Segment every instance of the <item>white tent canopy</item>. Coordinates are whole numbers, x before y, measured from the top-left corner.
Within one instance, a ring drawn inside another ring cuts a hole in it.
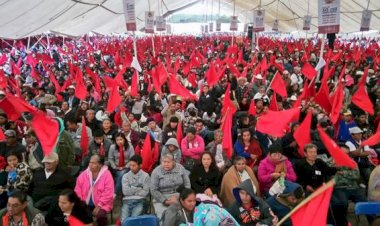
[[[89,32],[93,32],[101,34],[124,33],[126,29],[123,11],[122,0],[0,0],[0,37],[8,39],[18,39],[41,34],[48,31],[69,36],[80,36]],[[261,7],[266,10],[266,15],[265,22],[267,26],[271,27],[276,18],[280,21],[278,30],[288,32],[302,29],[302,17],[306,15],[309,7],[309,14],[313,17],[312,22],[311,32],[317,32],[317,15],[318,1],[314,0],[261,0]],[[380,1],[372,0],[369,5],[367,0],[341,0],[340,32],[345,33],[355,32],[359,30],[362,10],[367,8],[373,11],[371,25],[371,29],[380,30]],[[138,29],[142,29],[144,25],[144,19],[145,11],[152,10],[158,16],[158,4],[161,9],[161,14],[167,16],[177,11],[196,4],[202,4],[201,0],[136,0],[136,12]],[[242,21],[252,21],[252,10],[258,8],[259,1],[247,0],[236,0],[236,13]],[[220,0],[223,8],[230,9],[232,16],[233,1],[229,0]],[[214,6],[218,4],[219,0],[202,0],[208,1],[208,7],[214,1]]]

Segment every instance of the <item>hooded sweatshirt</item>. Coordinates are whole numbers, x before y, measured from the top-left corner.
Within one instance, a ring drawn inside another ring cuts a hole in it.
[[[177,139],[173,138],[169,138],[162,150],[161,153],[161,157],[169,153],[173,154],[175,162],[177,163],[181,163],[182,158],[182,154],[178,144]],[[172,152],[169,151],[168,146],[169,145],[174,145],[176,148],[176,150]]]
[[[265,201],[255,195],[256,192],[253,186],[253,182],[249,179],[239,184],[238,186],[233,189],[233,193],[236,200],[232,203],[228,210],[231,214],[238,222],[240,225],[245,226],[252,225],[256,225],[257,223],[265,225],[273,225],[273,222],[276,222],[277,217],[274,215],[269,206]],[[244,190],[250,195],[252,204],[249,209],[245,209],[242,204],[239,193],[240,190]]]

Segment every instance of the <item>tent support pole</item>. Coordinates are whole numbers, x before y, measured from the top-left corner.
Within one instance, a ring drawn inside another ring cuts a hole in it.
[[[155,57],[156,56],[155,51],[154,37],[154,32],[151,37],[152,45],[153,53],[153,57]]]
[[[41,40],[44,36],[41,35],[39,39],[30,47],[33,48],[34,48]]]
[[[8,42],[3,39],[1,39],[2,41],[3,42],[7,44],[10,48],[13,48],[13,46],[8,43]]]
[[[30,36],[28,36],[27,46],[27,50],[29,50],[30,44]]]

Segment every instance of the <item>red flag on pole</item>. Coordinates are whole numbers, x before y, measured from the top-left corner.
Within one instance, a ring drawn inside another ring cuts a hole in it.
[[[290,217],[292,221],[293,226],[322,226],[326,225],[327,219],[327,214],[329,209],[329,205],[334,186],[335,182],[331,181],[318,189],[291,211],[291,216]],[[317,211],[318,213],[318,217],[314,216]]]
[[[346,153],[338,147],[336,143],[330,138],[320,126],[319,125],[317,129],[320,136],[321,140],[324,144],[326,148],[335,161],[336,166],[345,166],[350,168],[353,169],[357,168],[357,166],[355,162],[349,157],[347,153]]]
[[[301,73],[306,76],[309,80],[312,80],[317,74],[317,72],[312,65],[308,62],[306,62],[303,66],[301,70]]]
[[[176,137],[178,144],[181,144],[181,142],[183,138],[182,123],[180,120],[177,126],[177,132]]]
[[[158,146],[157,142],[154,142],[154,146],[153,151],[152,153],[152,148],[150,132],[148,131],[145,139],[143,147],[141,151],[141,156],[143,160],[142,167],[143,170],[148,173],[151,172],[152,169],[158,157]]]
[[[114,85],[111,89],[106,111],[110,113],[111,113],[118,107],[121,102],[122,101],[118,90],[118,86],[116,85]]]
[[[75,79],[76,83],[75,91],[75,95],[78,99],[83,100],[86,98],[87,94],[86,86],[84,84],[83,79],[83,75],[81,69],[78,68],[77,71]]]
[[[80,146],[82,150],[82,158],[86,156],[87,154],[89,143],[89,139],[90,139],[87,132],[86,122],[84,116],[82,116],[82,129],[81,133]]]
[[[351,99],[352,103],[353,103],[364,111],[369,113],[370,115],[374,115],[374,109],[373,104],[368,95],[366,89],[364,85],[360,85],[357,90],[354,94]]]
[[[232,132],[232,113],[230,109],[227,109],[226,115],[225,116],[224,121],[222,125],[223,136],[222,147],[226,152],[226,156],[230,159],[232,156],[233,152],[232,135],[231,130]]]
[[[208,85],[211,87],[217,83],[219,79],[217,74],[216,71],[215,66],[213,62],[212,63],[211,61],[210,66],[208,70],[205,75],[207,80]]]
[[[298,146],[298,151],[300,155],[300,156],[304,157],[304,153],[303,149],[305,145],[311,143],[310,128],[311,128],[312,114],[309,110],[305,118],[294,133],[293,136],[297,143],[299,147]]]
[[[85,224],[78,219],[72,215],[71,215],[69,216],[68,216],[67,220],[69,224],[69,226],[85,226]]]
[[[257,115],[255,103],[254,101],[251,101],[248,112],[249,116],[250,115],[256,116]]]
[[[340,117],[340,111],[343,105],[343,101],[344,97],[343,89],[342,85],[339,85],[342,83],[340,83],[337,88],[335,92],[335,94],[333,102],[332,109],[330,114],[330,118],[334,126],[337,123]]]
[[[271,97],[269,106],[269,110],[274,111],[278,111],[278,107],[277,102],[276,93],[275,91]]]
[[[134,73],[132,76],[131,87],[131,92],[130,94],[133,98],[134,97],[138,95],[138,73],[136,69],[135,68]]]
[[[182,97],[183,98],[191,99],[195,100],[196,98],[196,96],[187,89],[178,81],[176,79],[174,76],[171,76],[168,82],[169,84],[170,93],[176,94]]]
[[[281,76],[277,71],[273,78],[270,84],[270,88],[275,92],[281,96],[281,97],[286,98],[287,96],[286,84],[285,83]]]
[[[41,145],[44,155],[45,156],[49,155],[54,149],[58,141],[59,129],[59,125],[57,121],[53,119],[49,118],[41,111],[34,111],[36,112],[32,112],[33,117],[31,123],[33,129]]]
[[[298,121],[300,110],[299,108],[291,108],[291,109],[283,111],[269,111],[265,114],[261,116],[260,117],[257,122],[256,129],[261,132],[267,134],[272,135],[277,137],[281,137],[285,135],[285,131],[288,129],[289,125],[292,121]]]
[[[235,106],[231,100],[230,97],[230,82],[227,86],[224,97],[222,105],[221,115],[225,115],[228,109],[232,113],[230,114],[235,114],[236,110],[237,111]]]
[[[366,146],[364,145],[372,146],[377,144],[380,143],[380,126],[379,124],[376,132],[376,133],[363,142],[362,142],[361,146]]]

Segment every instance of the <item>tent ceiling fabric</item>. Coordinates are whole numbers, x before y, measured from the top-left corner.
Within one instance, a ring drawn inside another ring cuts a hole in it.
[[[120,33],[126,32],[122,4],[122,0],[0,0],[0,38],[17,39],[41,34],[48,31],[70,36],[80,36],[91,31],[101,34]],[[280,21],[279,28],[280,31],[289,32],[302,29],[303,21],[303,16],[307,14],[308,2],[310,3],[309,8],[309,14],[313,17],[312,22],[311,32],[317,32],[317,13],[318,1],[312,0],[262,0],[262,6],[266,11],[265,23],[269,31],[276,17]],[[367,7],[367,0],[341,0],[341,21],[340,32],[346,33],[359,31],[362,10]],[[252,10],[258,8],[258,1],[236,0],[236,14],[242,22],[250,22],[252,19]],[[163,0],[162,8],[161,10],[163,14],[168,15],[177,10],[197,3],[201,4],[202,0]],[[148,0],[136,0],[136,12],[138,29],[143,28],[145,13],[149,8]],[[370,1],[368,9],[373,11],[371,23],[371,29],[379,30],[380,18],[380,1]],[[151,11],[155,11],[155,15],[158,15],[158,2],[161,0],[150,0]],[[232,15],[233,0],[220,0],[224,8],[231,9]],[[214,0],[214,6],[218,4],[218,0]],[[209,7],[212,0],[205,0],[209,2]]]

